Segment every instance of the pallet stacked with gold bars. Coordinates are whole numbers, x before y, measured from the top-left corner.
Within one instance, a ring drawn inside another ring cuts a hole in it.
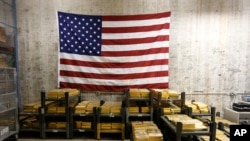
[[[160,130],[157,126],[153,121],[133,121],[132,123],[131,121],[132,128],[131,139],[134,141],[163,141],[163,136]]]

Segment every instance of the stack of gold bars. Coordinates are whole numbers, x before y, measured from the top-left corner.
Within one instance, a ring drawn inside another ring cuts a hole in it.
[[[111,114],[109,113],[116,114],[120,114],[122,105],[122,102],[107,101],[104,101],[106,102],[102,105],[101,105],[100,109],[101,107],[101,113],[104,114]]]
[[[216,129],[216,140],[219,141],[229,141],[230,140],[229,137],[224,134],[224,132],[218,129]]]
[[[120,123],[117,123],[113,122],[111,123],[99,123],[100,125],[100,129],[103,130],[121,130],[122,129],[122,125],[124,124]]]
[[[140,112],[141,110],[141,113],[150,113],[150,107],[148,106],[143,106],[139,108],[141,108]]]
[[[92,123],[90,122],[76,121],[75,120],[76,128],[79,129],[91,129]]]
[[[202,113],[209,113],[210,112],[209,107],[208,105],[201,102],[192,102],[192,104],[196,105],[198,108],[201,114]]]
[[[38,110],[40,106],[41,108],[41,101],[37,102],[26,104],[23,106],[23,112],[28,113],[38,113],[39,111]],[[45,103],[45,107],[46,106],[53,103],[52,101],[46,101]]]
[[[159,100],[162,99],[171,99],[169,98],[174,99],[180,98],[179,97],[180,95],[177,91],[169,89],[152,89],[153,93],[153,96],[157,98],[158,98],[160,94],[161,96]]]
[[[131,98],[149,98],[150,92],[150,90],[146,89],[140,89],[134,88],[130,88],[129,90],[129,94]]]
[[[164,115],[169,114],[174,114],[179,113],[181,112],[181,108],[178,106],[169,101],[165,101],[163,100],[174,99],[179,98],[179,93],[176,91],[168,89],[152,89],[153,96],[155,101],[154,102],[154,108],[159,108],[159,107],[163,108],[163,111]]]
[[[173,114],[179,114],[181,112],[181,108],[173,104],[169,104],[171,105],[168,107],[164,107],[163,110],[164,115]]]
[[[123,124],[121,123],[111,123],[111,129],[121,129]]]
[[[150,110],[150,106],[146,103],[146,100],[145,102],[141,102],[139,106],[135,101],[130,101],[129,112],[132,113],[149,113],[151,109]],[[131,98],[144,98],[149,99],[150,97],[150,90],[146,89],[141,89],[143,88],[139,89],[135,88],[130,88],[129,90],[129,94]]]
[[[133,121],[132,123],[131,121],[132,128],[133,140],[136,141],[163,141],[163,136],[161,132],[157,126],[152,122],[154,121]]]
[[[51,129],[66,129],[66,122],[49,122],[48,124],[48,128]]]
[[[239,125],[237,123],[233,122],[230,121],[218,116],[215,117],[215,122],[217,123],[222,122],[220,123],[224,124],[224,130],[228,132],[229,134],[230,132],[230,125]]]
[[[25,104],[23,107],[23,111],[27,113],[38,113],[38,109],[41,105],[41,102],[35,102],[33,103]]]
[[[163,99],[168,99],[169,97],[168,89],[152,89],[153,93],[152,93],[154,98],[158,100]]]
[[[111,127],[111,123],[100,123],[100,127],[102,127],[99,129],[107,130],[111,129],[112,125]]]
[[[185,106],[186,106],[192,109],[192,113],[200,113],[200,112],[197,106],[191,103],[193,102],[190,101],[185,101]]]
[[[150,109],[151,111],[148,101],[141,101],[138,103],[135,101],[130,101],[129,108],[128,108],[130,113],[150,113]]]
[[[63,88],[61,89],[54,89],[47,92],[47,97],[50,99],[61,99],[65,98],[65,93],[68,92],[69,96],[70,97],[80,94],[80,91],[76,89],[67,88]]]
[[[33,116],[35,117],[28,118],[26,119],[22,122],[20,122],[20,126],[23,128],[40,128],[39,121],[37,118],[38,117]]]
[[[208,127],[204,125],[205,124],[201,121],[197,119],[194,119],[184,114],[176,114],[174,115],[165,115],[172,123],[176,125],[178,123],[176,122],[181,122],[183,126],[182,130],[189,131],[205,130],[208,130]]]
[[[233,122],[230,121],[221,117],[217,116],[215,118],[215,122],[217,123],[221,122],[222,123],[226,126],[229,127],[231,125],[237,125],[237,123]]]
[[[65,108],[68,108],[64,106],[66,105],[60,105],[57,103],[53,104],[52,104],[48,106],[48,108],[47,113],[52,114],[65,114]],[[69,107],[73,108],[76,104],[77,103],[73,102],[69,104]]]
[[[139,113],[139,107],[135,101],[130,101],[130,103],[129,108],[128,108],[130,113]]]
[[[216,137],[215,141],[228,141],[231,139],[229,137],[225,135],[223,131],[216,129]],[[210,141],[210,137],[208,136],[200,136],[200,138],[204,141]]]
[[[95,107],[99,107],[100,105],[100,101],[83,101],[79,103],[78,103],[75,108],[75,113],[78,114],[84,114],[93,113],[93,108]]]
[[[192,113],[210,113],[210,110],[208,105],[201,102],[195,102],[185,101],[185,106],[192,108]]]

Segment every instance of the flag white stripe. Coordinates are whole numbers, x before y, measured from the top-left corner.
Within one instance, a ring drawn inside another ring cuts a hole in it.
[[[157,41],[159,42],[147,43],[139,44],[119,45],[102,45],[102,51],[115,51],[113,52],[120,51],[131,51],[131,49],[141,50],[145,50],[150,49],[162,47],[169,47],[169,41]]]
[[[102,33],[102,39],[133,39],[140,38],[155,37],[163,35],[166,36],[164,35],[169,35],[169,30],[167,29],[163,29],[161,30],[153,31],[141,32],[125,33]]]
[[[74,77],[72,80],[72,77],[62,76],[58,79],[60,79],[60,82],[74,83],[83,84],[101,85],[112,86],[118,86],[135,85],[142,85],[147,84],[160,83],[164,83],[168,82],[168,76],[162,77],[145,78],[137,79],[120,80],[116,80],[108,79],[110,80],[104,79],[93,79],[87,78],[89,79],[83,78]]]
[[[133,56],[117,57],[110,57],[94,56],[88,57],[90,56],[84,55],[85,56],[81,55],[74,54],[62,53],[62,52],[60,53],[61,59],[70,59],[82,61],[97,62],[121,62],[119,63],[133,62],[146,61],[162,59],[167,59],[169,58],[169,54],[167,53],[160,53],[156,54],[142,55],[137,57]]]
[[[163,24],[170,23],[170,17],[166,17],[164,18],[153,19],[145,20],[137,20],[131,21],[133,20],[129,21],[102,21],[102,27],[129,27],[144,26],[158,25]]]
[[[61,64],[60,66],[60,70],[69,71],[83,72],[88,73],[105,74],[125,74],[138,73],[155,72],[155,71],[168,70],[168,65],[158,65],[147,67],[149,66],[143,67],[134,67],[133,69],[129,68],[99,68],[97,69],[93,67],[77,66],[71,65],[67,65]]]

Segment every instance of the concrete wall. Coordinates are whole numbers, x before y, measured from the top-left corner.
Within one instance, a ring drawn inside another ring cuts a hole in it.
[[[170,88],[180,92],[184,91],[188,94],[186,99],[194,99],[197,101],[203,101],[218,108],[221,112],[224,106],[229,107],[235,98],[229,96],[229,92],[240,93],[246,93],[250,91],[250,75],[249,71],[250,53],[250,1],[244,0],[69,0],[17,0],[18,32],[20,74],[22,104],[39,100],[41,89],[49,90],[53,88],[57,87],[58,47],[58,33],[56,12],[59,11],[96,15],[118,15],[152,13],[168,11],[172,12],[171,20],[170,41],[170,52],[169,73]],[[86,94],[84,97],[91,98],[91,94]],[[236,101],[241,97],[239,95],[235,97]]]

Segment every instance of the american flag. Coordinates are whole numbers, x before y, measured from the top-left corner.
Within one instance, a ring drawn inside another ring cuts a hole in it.
[[[157,13],[153,14],[132,15],[112,16],[99,16],[75,14],[62,12],[58,12],[59,40],[60,44],[59,65],[59,87],[76,88],[91,91],[122,91],[126,88],[168,88],[169,79],[168,74],[169,44],[170,12]]]

